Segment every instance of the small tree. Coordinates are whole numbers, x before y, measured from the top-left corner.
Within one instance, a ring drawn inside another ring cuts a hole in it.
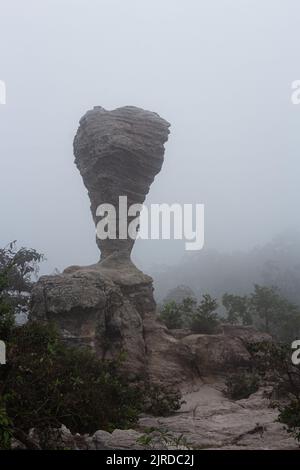
[[[197,301],[195,298],[189,297],[185,297],[179,306],[179,309],[181,313],[181,315],[183,327],[190,328],[193,320],[193,318],[197,310]]]
[[[212,298],[209,294],[205,294],[203,297],[191,319],[191,328],[194,333],[212,334],[215,332],[217,327],[219,323],[218,316],[216,310],[218,308],[218,304],[216,300]]]
[[[182,303],[176,303],[175,301],[171,301],[164,305],[162,309],[160,314],[160,318],[166,325],[169,329],[184,328],[184,327],[189,328],[194,314],[197,308],[197,301],[193,298],[188,297],[183,299]]]
[[[182,328],[183,324],[182,313],[180,307],[175,301],[171,301],[163,306],[162,310],[160,314],[160,319],[164,322],[166,326],[170,329]]]
[[[0,322],[7,327],[11,322],[11,316],[19,311],[28,310],[29,297],[33,284],[33,277],[38,275],[39,263],[44,260],[44,256],[33,249],[22,248],[17,250],[16,246],[16,242],[12,242],[7,247],[0,249]]]
[[[296,338],[300,330],[300,315],[299,308],[280,295],[277,288],[255,285],[255,290],[250,299],[250,308],[253,316],[258,326],[268,333],[272,334],[281,341],[290,341]]]
[[[222,303],[226,310],[227,316],[227,321],[232,324],[237,324],[241,323],[243,325],[250,325],[254,322],[251,314],[249,302],[249,298],[246,296],[242,296],[225,293],[222,298]]]
[[[281,304],[280,297],[277,292],[275,288],[271,287],[261,286],[255,284],[255,290],[251,297],[251,306],[253,313],[257,315],[262,321],[264,326],[264,330],[269,333],[271,332],[270,330],[271,326],[277,319],[278,315],[280,315]]]
[[[54,326],[31,322],[16,329],[8,345],[8,355],[7,364],[0,369],[0,379],[1,391],[5,399],[6,411],[12,422],[14,428],[19,429],[26,433],[33,427],[42,431],[52,428],[59,428],[63,423],[73,432],[94,432],[98,429],[110,430],[116,427],[122,428],[134,423],[140,410],[143,398],[137,388],[131,387],[127,380],[119,375],[117,362],[100,361],[91,350],[69,347],[64,344]]]

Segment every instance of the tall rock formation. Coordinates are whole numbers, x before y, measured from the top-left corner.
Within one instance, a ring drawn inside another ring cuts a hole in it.
[[[146,365],[146,349],[143,319],[147,314],[154,318],[155,306],[153,295],[152,278],[144,274],[135,267],[130,258],[131,251],[134,243],[133,239],[118,239],[118,225],[122,216],[119,212],[119,196],[127,196],[127,206],[143,203],[156,174],[161,170],[164,156],[164,145],[168,138],[170,124],[155,113],[128,106],[107,112],[103,107],[97,107],[83,115],[74,142],[75,162],[81,174],[91,202],[91,209],[95,226],[100,221],[96,211],[100,204],[111,204],[116,208],[117,239],[96,240],[101,252],[101,260],[90,267],[71,266],[58,276],[42,276],[33,290],[32,301],[31,319],[56,322],[67,340],[76,344],[85,344],[91,346],[101,358],[115,358],[122,352],[126,352],[126,369],[133,376],[145,375]]]
[[[246,343],[249,339],[264,340],[248,329],[223,331],[215,335],[203,335],[186,332],[170,332],[155,316],[156,307],[153,296],[152,278],[138,270],[129,259],[134,240],[107,239],[97,241],[101,252],[101,260],[93,265],[84,267],[72,266],[59,275],[41,277],[34,287],[32,294],[30,320],[45,322],[52,321],[56,323],[66,341],[79,346],[85,345],[91,347],[100,358],[110,359],[119,357],[120,353],[125,353],[124,369],[129,379],[146,379],[153,382],[186,387],[201,376],[212,372],[216,374],[249,365],[250,358]],[[100,107],[96,107],[82,118],[74,143],[75,160],[88,190],[94,222],[98,222],[96,211],[99,204],[108,203],[118,206],[118,196],[128,196],[128,204],[142,203],[156,174],[160,171],[163,162],[164,144],[167,140],[169,124],[156,114],[133,107],[120,108],[114,111],[106,111]],[[116,212],[117,223],[122,215]]]
[[[91,211],[96,226],[100,219],[96,214],[98,206],[102,204],[112,204],[116,211],[116,240],[110,239],[102,240],[97,237],[97,243],[101,251],[101,260],[120,252],[129,258],[134,242],[133,238],[119,239],[119,227],[120,217],[124,218],[124,214],[119,214],[119,196],[127,196],[127,210],[130,205],[143,203],[156,174],[160,172],[163,163],[164,153],[164,145],[168,138],[170,124],[156,114],[135,107],[127,106],[112,111],[108,111],[101,107],[96,107],[92,110],[87,112],[80,121],[80,125],[74,141],[75,162],[80,172],[88,192],[91,203]],[[132,220],[128,218],[128,223]]]

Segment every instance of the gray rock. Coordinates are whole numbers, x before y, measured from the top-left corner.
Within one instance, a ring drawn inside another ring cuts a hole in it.
[[[126,361],[124,366],[133,376],[143,374],[145,370],[145,347],[144,343],[142,319],[134,299],[129,299],[116,283],[96,270],[82,270],[72,273],[53,276],[42,276],[34,288],[32,294],[32,307],[30,319],[46,322],[51,320],[57,324],[63,336],[70,344],[91,346],[100,358],[110,359],[118,357],[121,352],[126,351]],[[144,286],[136,284],[136,296],[138,296],[139,286],[143,292]]]
[[[221,392],[225,388],[222,380],[205,378],[194,389],[183,396],[185,402],[180,410],[171,416],[157,418],[149,416],[142,417],[139,422],[139,431],[153,427],[176,437],[183,435],[187,444],[194,449],[255,449],[276,450],[299,449],[298,444],[294,438],[286,432],[283,425],[277,422],[278,411],[270,407],[270,402],[265,396],[263,388],[245,400],[232,401]]]
[[[114,450],[112,449],[126,450],[131,449],[142,450],[143,446],[138,443],[138,439],[142,436],[142,433],[131,429],[127,430],[122,430],[116,429],[111,433],[104,431],[98,431],[93,435],[89,441],[89,447],[98,450]]]
[[[154,315],[156,306],[153,296],[152,278],[144,274],[129,259],[134,240],[108,239],[103,241],[97,240],[101,253],[101,261],[87,267],[71,266],[59,275],[41,277],[34,288],[32,294],[30,320],[47,321],[55,321],[67,341],[80,345],[88,345],[94,349],[100,358],[117,358],[121,352],[126,352],[126,361],[124,365],[129,376],[133,378],[145,374],[146,368],[144,331],[142,317],[149,313]],[[111,111],[96,107],[87,113],[81,120],[74,142],[75,161],[89,194],[93,219],[97,225],[96,208],[103,203],[113,204],[118,209],[118,196],[127,196],[129,205],[136,203],[143,203],[155,176],[162,167],[164,152],[164,143],[168,140],[169,124],[155,113],[129,106]],[[117,209],[117,223],[121,216]]]
[[[97,207],[101,204],[111,204],[117,209],[119,196],[127,196],[129,205],[143,203],[156,174],[160,172],[163,163],[164,151],[164,144],[168,138],[170,124],[155,113],[138,108],[130,106],[108,111],[98,105],[92,110],[87,112],[81,120],[74,142],[75,162],[81,174],[90,198],[92,215],[96,226],[100,219],[96,215]],[[119,210],[117,210],[117,239],[96,240],[101,252],[101,259],[105,259],[113,253],[121,251],[129,257],[134,243],[132,239],[118,239]]]
[[[193,356],[200,375],[217,374],[229,372],[234,370],[239,367],[247,367],[250,363],[250,355],[242,341],[237,337],[231,337],[220,334],[209,335],[205,334],[194,334],[181,339],[182,343],[188,347]]]

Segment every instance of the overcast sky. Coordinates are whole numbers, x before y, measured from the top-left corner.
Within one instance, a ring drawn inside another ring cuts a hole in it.
[[[51,272],[55,267],[62,269],[71,264],[87,264],[98,260],[98,255],[88,198],[80,176],[73,162],[72,143],[80,117],[96,104],[111,109],[125,105],[133,105],[156,111],[171,123],[171,135],[167,145],[163,169],[153,184],[147,202],[205,203],[205,246],[225,251],[248,248],[267,241],[286,228],[299,227],[299,189],[300,107],[291,103],[291,83],[300,77],[299,49],[300,39],[300,2],[296,0],[0,0],[0,79],[5,80],[7,88],[7,105],[0,105],[0,150],[1,162],[0,183],[1,247],[16,238],[20,245],[34,247],[48,257],[42,272]],[[141,241],[133,254],[144,269],[154,263],[174,263],[184,254],[184,246],[182,242]]]

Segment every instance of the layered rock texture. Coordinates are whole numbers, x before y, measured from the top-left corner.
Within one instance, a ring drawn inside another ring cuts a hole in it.
[[[125,256],[129,257],[134,243],[134,239],[120,239],[119,226],[120,219],[124,218],[124,214],[119,214],[119,196],[127,196],[127,211],[129,206],[143,203],[155,176],[160,172],[164,157],[164,145],[168,138],[170,124],[161,118],[157,114],[134,107],[127,106],[112,111],[108,111],[101,107],[96,107],[87,113],[80,121],[80,125],[74,141],[75,162],[80,172],[88,192],[91,203],[91,211],[96,226],[100,219],[97,215],[97,208],[102,204],[112,204],[116,210],[116,240],[110,239],[102,240],[98,238],[97,242],[101,252],[101,260],[113,254],[122,251]]]
[[[133,204],[142,204],[156,175],[161,169],[164,157],[164,146],[169,134],[169,123],[152,112],[128,106],[110,111],[98,106],[86,113],[81,120],[74,142],[75,162],[81,174],[90,199],[92,215],[96,226],[101,219],[97,210],[101,204],[110,204],[115,208],[116,236],[96,240],[101,252],[101,260],[90,267],[71,266],[60,275],[42,277],[33,289],[31,319],[57,322],[66,340],[80,345],[84,344],[92,347],[101,358],[114,358],[125,352],[126,360],[125,366],[129,376],[136,377],[145,376],[147,369],[146,347],[143,319],[147,313],[154,318],[155,306],[153,295],[152,278],[138,270],[129,257],[135,240],[131,238],[121,238],[119,231],[120,222],[126,230],[133,217],[127,217],[127,209]],[[126,196],[127,202],[124,213],[119,211],[119,196]]]

